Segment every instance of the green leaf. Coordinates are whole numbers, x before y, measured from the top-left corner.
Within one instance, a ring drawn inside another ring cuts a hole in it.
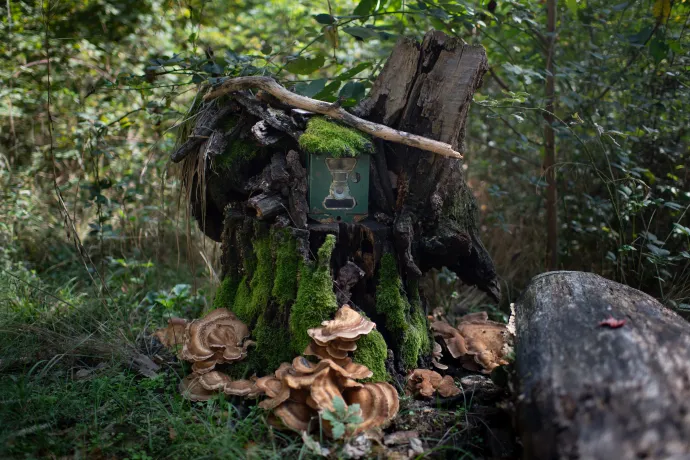
[[[363,62],[352,68],[335,77],[335,80],[340,82],[348,80],[364,70],[372,66],[372,62]]]
[[[270,55],[272,51],[272,47],[270,44],[266,43],[265,42],[261,49],[261,52],[265,55]]]
[[[313,58],[303,57],[299,57],[290,61],[285,67],[289,72],[300,75],[307,75],[312,73],[319,69],[324,65],[325,61],[325,57],[323,55],[319,55]]]
[[[312,98],[318,94],[324,89],[326,85],[327,79],[321,78],[308,83],[301,83],[295,86],[295,93]]]
[[[344,27],[342,30],[346,33],[355,37],[360,40],[366,40],[378,36],[377,31],[373,29],[365,27]]]
[[[344,436],[345,432],[345,425],[342,423],[336,422],[338,423],[332,423],[332,434],[333,438],[337,440],[342,438]]]
[[[336,101],[335,93],[339,90],[342,83],[337,79],[326,85],[324,89],[314,96],[315,99],[322,100]]]
[[[646,245],[648,249],[652,252],[652,254],[658,257],[666,257],[670,255],[670,251],[661,248],[653,244],[650,243]]]
[[[649,47],[650,53],[654,59],[655,63],[657,64],[667,56],[669,49],[669,47],[665,41],[656,36],[649,42]]]
[[[338,419],[335,413],[327,410],[324,410],[321,415],[322,419],[326,420],[332,423],[337,423]]]
[[[360,2],[354,10],[352,15],[365,17],[371,14],[374,10],[376,6],[377,2],[376,0],[361,0]]]
[[[321,24],[328,25],[332,24],[336,22],[336,20],[332,15],[323,13],[325,14],[321,14],[315,15],[313,16],[316,21]]]
[[[343,414],[343,416],[346,412],[346,407],[347,407],[342,397],[337,396],[333,398],[333,406],[336,413],[337,414]]]
[[[350,81],[351,82],[346,83],[340,91],[339,96],[347,100],[353,100],[358,103],[364,96],[366,89],[362,83]]]

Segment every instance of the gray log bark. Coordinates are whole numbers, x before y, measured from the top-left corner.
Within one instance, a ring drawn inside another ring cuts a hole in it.
[[[524,447],[524,458],[533,459],[690,459],[690,324],[649,296],[633,288],[610,281],[592,273],[570,272],[551,272],[535,277],[516,304],[516,362],[520,393],[518,401],[518,423]],[[610,317],[626,321],[622,327],[612,328],[599,324]]]

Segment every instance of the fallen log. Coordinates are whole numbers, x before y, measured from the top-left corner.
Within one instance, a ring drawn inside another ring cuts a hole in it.
[[[524,447],[524,459],[647,459],[690,458],[690,324],[649,296],[633,288],[610,281],[592,273],[570,272],[550,272],[534,278],[516,304],[516,364],[519,383],[518,426]]]

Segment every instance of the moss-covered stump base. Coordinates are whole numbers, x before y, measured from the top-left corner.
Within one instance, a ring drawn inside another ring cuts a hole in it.
[[[411,369],[428,364],[432,341],[423,303],[416,282],[403,282],[399,273],[388,228],[374,221],[355,224],[326,225],[320,224],[310,226],[308,232],[270,226],[250,216],[239,216],[235,210],[228,208],[223,238],[223,280],[214,300],[214,308],[228,308],[250,327],[252,338],[257,344],[245,362],[234,365],[231,374],[239,376],[255,373],[262,375],[272,372],[283,362],[289,362],[294,356],[302,354],[311,340],[307,331],[332,318],[343,302],[352,305],[377,324],[377,329],[360,339],[352,356],[355,362],[366,365],[373,373],[372,381],[391,380],[390,369],[400,377]],[[395,358],[390,366],[389,353]],[[354,273],[347,271],[354,266]]]

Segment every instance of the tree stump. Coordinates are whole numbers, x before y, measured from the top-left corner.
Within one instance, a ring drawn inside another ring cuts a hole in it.
[[[201,105],[196,113],[209,110],[225,119],[199,115],[191,136],[172,156],[183,163],[191,210],[206,235],[222,243],[222,283],[213,305],[230,308],[249,325],[257,345],[244,364],[244,372],[268,373],[304,350],[309,340],[307,330],[332,317],[339,306],[347,302],[377,323],[377,332],[361,338],[353,359],[370,367],[376,380],[399,377],[412,368],[429,363],[433,341],[428,328],[426,305],[418,280],[427,270],[447,266],[469,284],[476,285],[496,298],[500,294],[493,264],[478,236],[476,202],[464,180],[461,161],[401,145],[367,139],[363,143],[371,152],[368,219],[357,222],[318,223],[309,218],[306,136],[310,125],[309,114],[289,109],[265,94],[240,91]],[[454,149],[462,152],[466,119],[474,91],[479,87],[487,66],[484,48],[469,46],[437,32],[428,33],[421,45],[409,39],[400,39],[367,98],[354,110],[359,117],[451,144]],[[198,135],[207,138],[200,144]]]
[[[646,294],[591,273],[569,272],[552,272],[535,277],[516,304],[516,361],[520,392],[518,407],[519,429],[523,442],[525,459],[576,459],[690,458],[690,324]],[[616,321],[601,322],[610,318],[626,321],[623,325]]]

